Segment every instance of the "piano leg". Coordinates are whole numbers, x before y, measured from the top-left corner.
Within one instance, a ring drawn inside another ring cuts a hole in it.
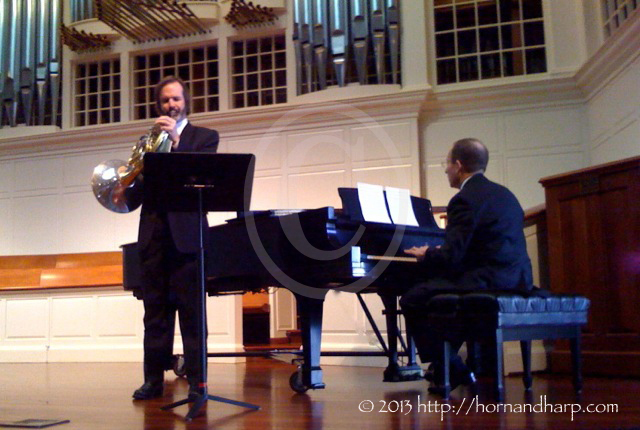
[[[303,353],[303,361],[301,369],[302,384],[305,389],[321,389],[326,387],[322,380],[322,370],[320,366],[321,348],[322,320],[324,299],[315,299],[295,294],[299,319],[301,325],[301,329]],[[296,391],[300,391],[292,386]]]
[[[398,365],[398,340],[401,336],[398,329],[397,320],[398,313],[397,304],[397,296],[394,294],[379,294],[384,305],[387,329],[388,347],[388,365],[383,374],[383,382],[393,382],[412,381],[421,379],[423,375],[422,368],[416,363],[416,357],[415,346],[412,339],[408,337],[406,347],[408,362],[405,366]]]

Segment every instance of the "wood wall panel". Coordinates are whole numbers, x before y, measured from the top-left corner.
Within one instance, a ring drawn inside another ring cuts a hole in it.
[[[67,253],[72,252],[78,253],[99,250],[116,249],[120,243],[115,242],[115,232],[116,224],[123,224],[131,214],[117,214],[109,211],[99,204],[89,186],[85,186],[82,191],[73,191],[65,190],[59,198],[61,231],[60,235],[59,252]],[[109,248],[103,247],[106,243],[110,244]],[[137,212],[133,217],[140,217]]]
[[[20,197],[13,199],[12,212],[13,231],[12,233],[13,247],[16,254],[32,254],[53,253],[56,251],[42,252],[42,250],[56,250],[62,240],[60,221],[60,213],[61,209],[59,196],[54,194],[47,195],[37,195]]]
[[[583,349],[585,373],[617,376],[640,375],[640,316],[637,311],[640,295],[640,199],[640,156],[543,179],[541,182],[545,188],[548,219],[549,262],[551,288],[554,292],[583,294],[591,300],[589,322],[585,330]],[[565,347],[560,347],[552,363],[556,369],[568,369],[568,353]]]
[[[296,168],[304,168],[306,167],[313,168],[316,172],[318,168],[325,166],[339,166],[343,167],[346,160],[348,148],[344,129],[326,129],[304,133],[293,133],[288,135],[286,140],[287,150],[286,162],[289,167]]]
[[[505,150],[526,150],[560,148],[564,150],[573,146],[580,148],[582,144],[585,121],[582,109],[551,108],[543,110],[527,110],[506,114],[504,118]],[[523,130],[528,130],[528,133],[523,133]]]
[[[14,190],[22,192],[31,191],[41,193],[45,190],[55,190],[62,182],[62,158],[57,158],[50,156],[46,156],[35,160],[31,159],[16,160],[14,174],[15,179]]]
[[[116,339],[121,338],[134,338],[138,335],[141,336],[142,332],[143,305],[141,300],[131,300],[131,296],[127,295],[108,295],[106,296],[98,296],[96,300],[96,321],[95,321],[97,337],[102,338]]]
[[[96,252],[94,253],[83,253],[65,254],[4,256],[0,257],[0,290],[19,290],[57,288],[92,287],[122,285],[122,252]]]
[[[47,339],[49,332],[49,315],[48,300],[44,298],[26,298],[24,299],[7,301],[6,320],[6,339],[20,342],[16,343],[22,345],[31,343],[35,339]]]
[[[412,151],[416,149],[405,142],[412,142],[412,133],[416,126],[410,122],[389,122],[391,123],[374,124],[369,124],[365,127],[354,127],[350,130],[351,136],[352,158],[354,162],[364,162],[379,161],[399,163],[401,159],[406,159],[412,156]]]
[[[413,165],[398,165],[387,167],[377,167],[358,169],[354,169],[351,187],[357,187],[357,182],[363,182],[373,184],[410,189],[413,195],[419,195],[418,184],[419,181],[415,177],[415,170]]]
[[[93,297],[85,297],[78,295],[52,298],[49,305],[51,314],[49,324],[50,335],[51,339],[63,339],[67,338],[82,339],[89,339],[95,331],[94,325],[95,301]],[[71,314],[75,318],[68,318]]]

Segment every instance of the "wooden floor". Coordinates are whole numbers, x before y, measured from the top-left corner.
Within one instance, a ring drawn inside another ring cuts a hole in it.
[[[189,409],[186,405],[169,412],[161,411],[158,407],[185,397],[188,387],[186,381],[168,373],[164,398],[150,401],[131,401],[131,393],[141,383],[142,367],[141,363],[65,363],[43,364],[0,364],[0,421],[15,421],[27,419],[67,419],[71,422],[51,428],[64,430],[79,429],[196,429],[213,428],[236,429],[346,429],[492,428],[640,428],[640,380],[586,378],[581,405],[616,404],[618,412],[590,413],[577,413],[572,417],[570,410],[560,411],[565,405],[576,402],[568,376],[536,375],[529,407],[546,408],[547,412],[512,412],[496,411],[490,393],[490,380],[480,380],[477,404],[467,410],[474,398],[473,394],[460,388],[453,392],[452,399],[445,407],[459,408],[460,412],[439,413],[442,404],[436,396],[427,395],[427,382],[383,383],[381,368],[323,366],[326,389],[297,394],[290,389],[288,380],[295,367],[286,363],[264,358],[253,358],[242,364],[209,364],[210,394],[261,405],[260,411],[250,411],[231,405],[209,402],[201,415],[189,424],[182,419]],[[509,377],[506,381],[506,406],[523,409],[526,401],[519,377]],[[359,412],[359,406],[374,409],[370,412]],[[547,395],[545,407],[541,397]]]

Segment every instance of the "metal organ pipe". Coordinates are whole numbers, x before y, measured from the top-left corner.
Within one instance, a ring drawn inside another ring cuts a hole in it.
[[[367,84],[367,69],[366,64],[367,60],[369,37],[369,26],[368,5],[366,0],[353,0],[351,14],[352,38],[352,42],[354,53],[358,82],[362,85]]]
[[[39,0],[38,13],[38,35],[39,33],[38,41],[36,73],[36,87],[38,103],[37,120],[37,125],[44,125],[45,107],[45,101],[48,89],[47,82],[47,78],[49,71],[48,63],[49,53],[49,38],[41,36],[48,34],[50,25],[49,18],[49,10],[50,4],[49,0]]]
[[[57,124],[60,78],[60,47],[58,30],[60,26],[60,0],[8,0],[3,2],[0,11],[0,23],[2,27],[0,34],[0,90],[2,97],[0,109],[0,128],[8,124],[14,128],[19,120],[26,125],[45,125],[46,106],[50,106],[51,124]]]
[[[10,26],[9,22],[11,14],[10,11],[10,6],[9,2],[2,2],[0,9],[0,97],[1,95],[0,104],[0,128],[4,121],[4,102],[3,104],[4,96],[5,80],[6,78],[5,73],[8,69],[9,52],[11,48],[9,44],[11,40],[10,35]]]
[[[399,84],[401,71],[399,59],[400,43],[399,0],[294,0],[294,25],[293,38],[296,55],[296,73],[298,94],[302,94],[325,89],[329,85],[327,71],[330,66],[338,86],[342,87],[357,81],[360,85],[375,84]],[[370,52],[371,48],[373,53],[371,60]],[[387,72],[388,64],[391,70]]]
[[[26,124],[31,124],[31,115],[33,108],[32,103],[33,99],[35,58],[35,47],[36,25],[35,0],[25,0],[22,21],[23,32],[22,43],[22,53],[20,77],[20,94],[22,103],[24,119]]]
[[[328,53],[328,39],[327,16],[327,0],[314,0],[313,15],[313,29],[312,36],[313,42],[314,58],[316,67],[318,82],[318,89],[325,89],[327,85],[327,77],[326,77]]]
[[[330,36],[333,65],[336,78],[339,86],[342,87],[346,85],[346,78],[347,66],[349,59],[349,31],[348,8],[348,3],[341,0],[330,0]]]
[[[389,35],[389,48],[391,61],[392,75],[392,83],[397,84],[399,81],[399,76],[400,66],[399,59],[400,37],[400,15],[398,0],[387,0],[386,10],[387,8],[387,20],[386,22]]]

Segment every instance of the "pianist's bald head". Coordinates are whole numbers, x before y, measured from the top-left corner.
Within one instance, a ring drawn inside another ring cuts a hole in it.
[[[459,140],[454,143],[450,153],[450,158],[452,162],[459,161],[465,172],[469,173],[484,172],[487,166],[489,157],[488,149],[486,147],[480,140],[473,138],[465,138]]]

